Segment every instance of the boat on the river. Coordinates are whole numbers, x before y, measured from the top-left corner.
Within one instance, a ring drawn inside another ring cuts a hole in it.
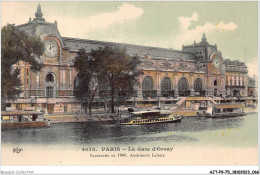
[[[126,118],[121,120],[120,124],[123,125],[144,125],[151,124],[168,123],[174,123],[181,122],[181,118],[179,115],[179,117],[171,115],[171,111],[165,110],[152,110],[150,111],[141,111],[131,112],[129,117]]]
[[[227,113],[217,114],[204,116],[207,118],[222,118],[235,117],[246,116],[247,114],[243,112],[239,113]]]
[[[207,118],[221,118],[236,117],[248,115],[244,112],[244,105],[240,103],[223,103],[221,104],[215,104],[213,107],[213,111],[211,115],[204,116]]]
[[[23,111],[17,110],[13,111],[1,111],[1,129],[15,128],[19,128],[44,127],[49,127],[50,125],[50,120],[45,119],[44,117],[44,113],[39,111],[29,111],[21,110]]]

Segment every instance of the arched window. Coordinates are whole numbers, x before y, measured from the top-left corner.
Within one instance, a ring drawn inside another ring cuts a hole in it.
[[[169,77],[165,77],[165,79],[164,77],[161,83],[161,90],[163,91],[167,91],[171,90],[171,81]]]
[[[202,91],[202,79],[201,78],[197,78],[194,83],[194,91]]]
[[[50,73],[46,75],[45,81],[48,83],[53,83],[54,81],[54,76]]]
[[[142,89],[144,98],[145,97],[151,97],[155,96],[155,92],[153,90],[153,81],[152,77],[149,76],[145,77],[145,78],[142,83]]]
[[[183,77],[179,80],[178,85],[178,90],[181,91],[187,91],[188,89],[188,82],[186,78],[184,77]]]
[[[152,77],[149,76],[145,78],[142,83],[142,89],[145,90],[153,90],[153,82]]]
[[[164,77],[161,83],[161,93],[163,97],[167,97],[174,96],[174,91],[172,91],[172,86],[171,88],[172,84],[171,86],[171,81],[169,77],[165,77],[165,79]]]
[[[184,77],[183,77],[179,80],[178,84],[178,88],[179,94],[181,96],[188,96],[189,95],[188,86],[188,80]]]
[[[55,79],[53,74],[52,73],[48,73],[45,78],[46,85],[45,90],[45,96],[48,98],[54,98],[55,96],[55,85],[54,83]]]

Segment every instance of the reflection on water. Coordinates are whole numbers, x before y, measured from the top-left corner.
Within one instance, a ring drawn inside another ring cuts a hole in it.
[[[2,131],[2,143],[23,144],[42,144],[46,145],[59,144],[86,145],[103,145],[107,144],[126,145],[148,143],[154,144],[169,143],[174,145],[181,144],[197,144],[202,145],[214,142],[214,143],[238,145],[244,144],[245,140],[243,139],[247,139],[246,143],[250,145],[257,145],[257,113],[253,114],[248,114],[247,116],[222,119],[198,118],[183,118],[181,123],[157,124],[152,125],[132,126],[109,125],[101,124],[77,123],[72,123],[52,124],[50,128],[19,129],[5,130]]]

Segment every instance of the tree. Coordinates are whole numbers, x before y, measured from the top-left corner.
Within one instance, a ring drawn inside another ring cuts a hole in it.
[[[75,94],[76,98],[84,102],[85,104],[85,110],[86,110],[88,106],[89,110],[89,114],[91,114],[92,105],[95,94],[98,88],[98,84],[96,80],[96,75],[95,62],[89,56],[89,54],[87,54],[85,49],[80,49],[75,59],[74,65],[77,71],[78,72],[77,77],[78,82],[76,87],[74,87],[75,89]]]
[[[41,56],[44,50],[44,45],[42,41],[41,41],[39,37],[29,37],[25,32],[21,31],[14,25],[9,24],[1,28],[1,51],[2,55],[1,62],[1,92],[2,104],[7,100],[12,100],[16,99],[21,92],[21,81],[18,76],[20,72],[19,68],[13,66],[20,61],[28,62],[31,66],[31,71],[39,71],[42,66],[35,58]]]
[[[126,49],[122,48],[100,47],[96,50],[92,50],[89,55],[92,60],[93,60],[95,73],[97,74],[97,79],[99,84],[109,85],[111,102],[111,109],[112,113],[115,113],[114,106],[114,102],[115,94],[121,93],[125,93],[133,90],[133,85],[138,82],[136,79],[139,74],[138,66],[141,62],[137,56],[129,56]]]

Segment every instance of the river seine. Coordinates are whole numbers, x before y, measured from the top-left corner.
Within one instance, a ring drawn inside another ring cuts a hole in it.
[[[52,124],[50,128],[17,129],[6,130],[2,130],[1,140],[3,145],[21,146],[26,145],[64,145],[71,145],[83,147],[84,146],[97,146],[115,145],[123,147],[128,146],[148,145],[152,147],[157,146],[171,147],[187,145],[192,146],[207,146],[230,147],[257,147],[258,139],[258,121],[257,112],[246,116],[221,119],[216,119],[193,117],[187,117],[182,119],[181,123],[160,124],[136,126],[126,126],[102,124],[78,123],[68,123]]]

